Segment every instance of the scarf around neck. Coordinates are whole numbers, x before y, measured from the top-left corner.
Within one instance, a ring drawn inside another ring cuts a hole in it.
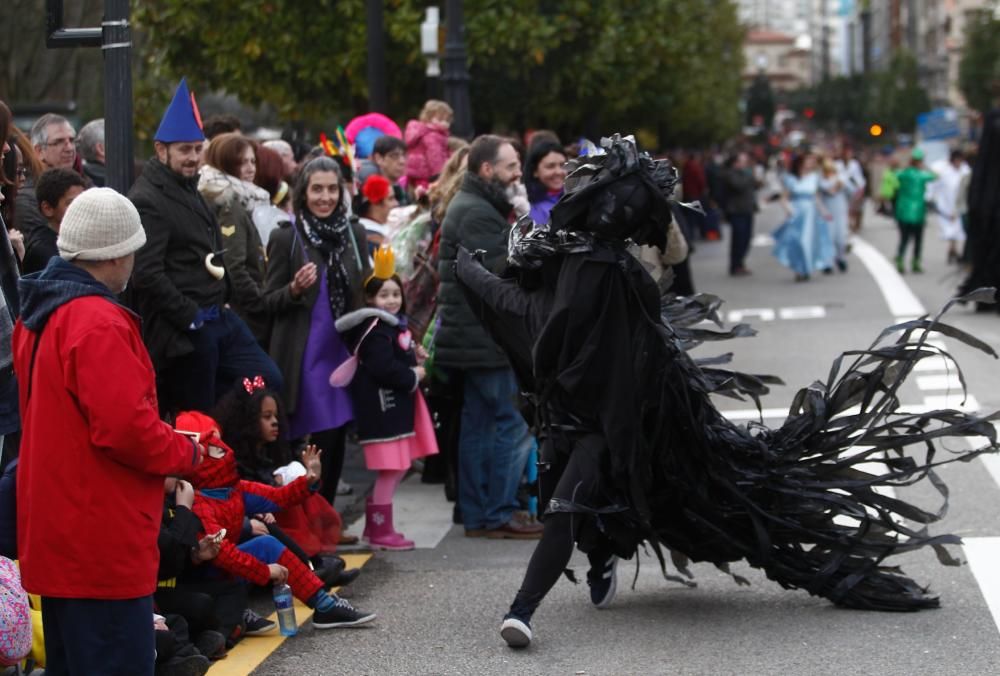
[[[325,219],[319,219],[306,209],[300,214],[305,234],[311,245],[317,249],[323,256],[326,266],[329,305],[332,315],[335,320],[352,308],[352,294],[350,278],[344,262],[344,253],[349,244],[355,248],[354,255],[358,255],[357,246],[353,239],[350,221],[345,208],[338,207],[336,211]]]

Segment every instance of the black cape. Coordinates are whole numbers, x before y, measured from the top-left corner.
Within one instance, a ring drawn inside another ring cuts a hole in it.
[[[710,561],[726,571],[728,562],[744,559],[784,587],[804,589],[846,607],[887,610],[914,610],[938,605],[937,598],[884,562],[887,556],[930,545],[944,563],[955,563],[942,546],[960,542],[955,535],[930,536],[925,526],[943,516],[947,503],[933,513],[877,492],[878,487],[907,485],[927,477],[946,499],[945,486],[934,473],[934,466],[998,448],[991,420],[947,409],[915,415],[895,414],[898,387],[919,359],[942,353],[925,341],[933,330],[997,356],[988,345],[931,317],[889,327],[869,349],[846,352],[835,361],[828,379],[798,391],[781,428],[735,426],[714,407],[709,394],[757,398],[773,380],[717,368],[730,356],[696,362],[686,351],[703,341],[753,334],[740,325],[724,333],[697,327],[703,319],[714,319],[719,300],[708,296],[659,299],[654,282],[620,244],[591,237],[567,246],[556,233],[529,267],[511,267],[506,278],[495,277],[464,250],[457,259],[457,274],[475,313],[508,355],[521,384],[539,411],[564,411],[606,439],[611,455],[611,482],[616,492],[626,496],[631,517],[637,525],[632,550],[647,541],[657,553],[666,574],[664,547],[684,575],[686,560]],[[944,435],[984,436],[990,444],[979,450],[938,459],[933,441]],[[924,450],[920,459],[907,454],[905,449],[918,443]],[[883,463],[881,475],[860,466],[873,461]],[[538,432],[545,433],[545,415],[540,415]],[[965,300],[987,300],[985,292]]]

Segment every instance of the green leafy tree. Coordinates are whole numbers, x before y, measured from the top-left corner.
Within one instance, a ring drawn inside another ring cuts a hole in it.
[[[872,83],[872,92],[870,114],[873,122],[878,122],[891,131],[907,133],[915,131],[917,114],[931,110],[930,99],[926,91],[919,83],[919,75],[917,59],[910,53],[901,49],[893,56],[887,69],[874,75]]]
[[[887,68],[883,71],[830,78],[813,87],[785,94],[782,101],[799,112],[806,107],[812,107],[816,112],[815,122],[824,128],[861,137],[872,123],[878,123],[891,132],[912,133],[916,126],[916,119],[919,114],[930,110],[931,103],[926,91],[920,84],[917,60],[907,51],[898,51],[892,58]]]
[[[686,139],[705,143],[725,138],[738,130],[742,33],[733,3],[698,0],[507,0],[467,0],[464,7],[474,113],[478,129],[517,129],[533,126],[553,127],[565,134],[582,131],[594,135],[620,129],[662,129],[660,144]],[[143,43],[143,82],[152,84],[136,102],[158,111],[178,76],[187,75],[198,90],[211,89],[232,93],[248,104],[270,103],[284,120],[317,123],[333,118],[342,120],[365,109],[367,101],[365,0],[262,0],[258,2],[221,3],[216,0],[161,0],[155,3],[135,1],[134,18]],[[427,94],[418,32],[425,4],[417,0],[384,0],[390,115],[404,119],[417,113]]]
[[[988,112],[994,105],[997,85],[1000,81],[1000,22],[991,11],[981,11],[973,14],[966,28],[965,47],[959,66],[959,86],[970,107],[983,113]]]

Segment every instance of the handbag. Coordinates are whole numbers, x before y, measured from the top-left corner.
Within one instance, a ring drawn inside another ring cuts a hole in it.
[[[353,353],[343,362],[332,371],[329,378],[330,387],[341,388],[348,386],[352,381],[356,373],[359,362],[358,353],[360,347],[364,340],[374,328],[378,321],[376,318],[369,326],[358,342]]]

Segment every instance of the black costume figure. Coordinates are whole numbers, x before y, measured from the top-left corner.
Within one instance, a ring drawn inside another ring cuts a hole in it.
[[[930,536],[924,526],[942,516],[876,492],[876,487],[908,485],[926,477],[946,495],[934,466],[998,448],[991,420],[951,410],[897,415],[897,388],[919,359],[943,353],[925,342],[933,330],[997,356],[986,344],[931,317],[890,326],[870,349],[848,352],[837,359],[827,382],[817,382],[798,392],[780,429],[736,426],[717,410],[708,396],[713,393],[757,400],[775,380],[716,368],[729,357],[695,361],[686,351],[700,342],[753,334],[743,324],[723,333],[694,327],[704,318],[714,319],[721,300],[708,296],[660,298],[656,284],[626,250],[627,241],[662,245],[676,205],[668,199],[678,176],[672,166],[639,153],[631,139],[616,137],[602,141],[607,154],[578,160],[567,181],[565,195],[553,209],[550,229],[512,232],[506,277],[493,276],[468,252],[460,252],[456,271],[473,309],[506,352],[533,405],[542,446],[539,478],[545,530],[500,633],[513,648],[531,643],[530,617],[569,561],[574,543],[589,556],[591,600],[601,608],[614,596],[614,557],[630,558],[644,541],[655,550],[666,575],[666,547],[675,567],[688,578],[687,561],[709,561],[728,572],[727,563],[743,559],[786,588],[800,588],[850,608],[911,611],[938,605],[938,599],[883,561],[888,556],[930,544],[944,563],[955,563],[941,545],[960,542],[954,535]],[[937,460],[933,440],[946,435],[985,436],[989,446]],[[903,451],[912,443],[926,448],[922,463]],[[874,460],[884,464],[884,474],[874,474],[858,466]],[[978,301],[993,297],[989,289],[965,298]]]
[[[971,272],[958,290],[962,294],[983,286],[1000,286],[1000,109],[996,109],[985,116],[979,148],[970,179],[968,195],[967,233],[968,237],[965,249],[965,256],[971,263]],[[981,311],[996,311],[998,306],[980,303],[977,309]]]

